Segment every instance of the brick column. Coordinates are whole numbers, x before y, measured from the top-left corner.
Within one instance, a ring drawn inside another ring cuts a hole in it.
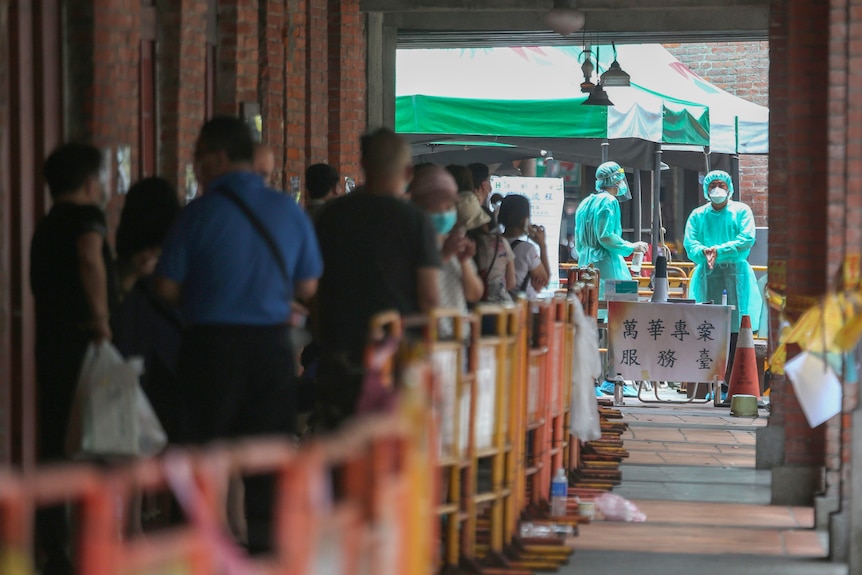
[[[770,229],[769,263],[786,262],[789,315],[794,320],[812,297],[822,295],[827,287],[827,205],[825,189],[827,182],[827,102],[822,96],[822,88],[827,83],[828,27],[828,5],[800,0],[772,0],[770,31],[770,110],[769,215],[770,222],[786,222]],[[758,434],[758,466],[773,468],[773,503],[809,503],[820,486],[820,471],[824,463],[824,427],[810,430],[789,381],[782,377],[774,377],[772,385],[772,412],[768,428]],[[773,320],[771,334],[778,334],[778,327]],[[770,279],[774,282],[780,279],[773,274]],[[820,93],[813,86],[821,86]]]
[[[219,12],[218,23],[219,31],[218,54],[218,67],[215,110],[217,114],[238,115],[241,102],[258,102],[258,47],[258,0],[218,0]]]
[[[359,153],[359,138],[366,128],[366,84],[365,75],[366,57],[364,16],[359,12],[359,0],[329,0],[329,158],[331,163],[337,167],[342,175],[360,178]]]
[[[92,0],[87,2],[73,2],[68,6],[66,19],[67,41],[65,57],[68,64],[65,109],[67,139],[89,140],[98,146],[110,147],[115,151],[117,146],[131,146],[132,175],[137,173],[138,154],[139,82],[140,0]],[[122,198],[113,197],[106,213],[110,230],[116,229],[122,204]]]
[[[286,11],[285,0],[260,0],[259,10],[260,98],[263,123],[262,138],[273,150],[276,160],[274,179],[281,188],[285,185],[283,166],[285,162],[285,109],[284,105],[286,68],[285,61],[286,44],[289,31],[286,27],[288,15]]]
[[[847,255],[858,254],[862,248],[862,91],[862,48],[856,40],[862,32],[862,0],[831,0],[828,31],[828,183],[827,190],[828,212],[828,267],[830,287],[834,287],[842,263]],[[852,483],[862,468],[862,430],[853,423],[860,418],[858,399],[858,385],[844,383],[844,414],[827,422],[825,453],[826,475],[826,491],[816,507],[818,526],[828,526],[830,533],[830,555],[835,560],[850,563],[850,573],[862,572],[862,550],[858,549],[859,536],[862,531],[862,497]]]
[[[329,132],[329,93],[328,89],[329,75],[327,56],[330,32],[327,20],[328,0],[307,0],[307,68],[308,72],[306,98],[307,107],[306,138],[306,159],[308,164],[328,162],[329,156],[328,138]]]
[[[158,55],[159,133],[160,137],[159,154],[159,173],[182,191],[185,184],[185,168],[192,160],[194,145],[199,130],[205,118],[206,108],[206,83],[207,0],[158,0]]]
[[[307,114],[307,103],[310,96],[307,92],[308,65],[307,8],[309,0],[288,2],[288,28],[286,50],[284,106],[285,123],[284,132],[284,168],[285,188],[289,183],[289,177],[302,177],[306,163],[307,128],[309,120]],[[320,57],[326,58],[324,53]]]

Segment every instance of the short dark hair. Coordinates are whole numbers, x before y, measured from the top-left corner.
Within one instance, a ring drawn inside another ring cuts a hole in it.
[[[123,260],[128,260],[137,253],[145,249],[161,247],[168,230],[181,209],[177,190],[165,179],[158,177],[148,177],[133,184],[126,195],[117,230],[116,241],[117,257]]]
[[[474,182],[470,170],[466,167],[462,165],[450,164],[446,168],[454,178],[458,187],[458,192],[468,191],[472,192],[474,189]]]
[[[520,226],[526,218],[530,217],[530,201],[524,196],[513,194],[509,194],[503,198],[499,211],[498,222],[507,229]]]
[[[223,116],[216,116],[205,123],[199,132],[199,139],[205,146],[206,152],[217,152],[224,151],[231,162],[253,162],[255,150],[255,143],[250,129],[244,121],[237,117]]]
[[[489,179],[490,175],[489,167],[485,164],[481,163],[472,163],[467,166],[471,173],[474,186],[474,189],[479,187],[484,181]]]
[[[84,186],[89,177],[98,177],[102,167],[102,152],[97,148],[89,144],[73,142],[60,145],[54,149],[46,159],[43,166],[43,174],[52,198],[57,198],[67,194],[73,193]]]
[[[371,176],[376,177],[389,176],[396,172],[400,172],[403,168],[411,164],[410,148],[408,143],[399,135],[389,128],[382,127],[360,137],[361,157],[361,163],[367,177]]]
[[[339,183],[339,174],[336,168],[330,165],[322,163],[318,163],[308,167],[305,174],[306,187],[311,198],[316,200],[323,198],[331,192]]]

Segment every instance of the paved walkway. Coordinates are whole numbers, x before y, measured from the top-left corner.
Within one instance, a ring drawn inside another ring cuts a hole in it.
[[[614,492],[630,499],[647,515],[647,522],[639,524],[599,521],[579,527],[580,534],[574,541],[577,550],[563,575],[689,575],[695,571],[698,575],[846,575],[846,567],[826,562],[828,543],[824,534],[813,531],[814,517],[812,508],[770,506],[770,471],[755,470],[755,430],[767,423],[765,410],[758,419],[730,418],[728,409],[704,405],[654,405],[627,399],[623,411],[630,428],[624,437],[631,456],[622,467],[623,483]],[[683,397],[663,390],[663,397]]]

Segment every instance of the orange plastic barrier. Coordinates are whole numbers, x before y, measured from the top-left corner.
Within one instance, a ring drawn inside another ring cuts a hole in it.
[[[30,556],[32,523],[36,507],[65,502],[78,502],[76,561],[81,575],[139,575],[168,571],[194,575],[209,575],[218,566],[244,573],[299,575],[315,573],[387,573],[426,575],[436,567],[446,572],[524,575],[535,570],[556,570],[572,553],[560,540],[521,538],[521,520],[561,522],[576,526],[579,519],[574,505],[564,518],[549,518],[550,481],[559,467],[574,475],[581,465],[578,441],[569,435],[575,306],[581,304],[588,315],[597,315],[597,275],[588,269],[571,271],[567,291],[549,299],[504,306],[480,306],[473,315],[438,309],[423,322],[424,335],[414,342],[405,336],[399,316],[385,313],[372,323],[372,343],[366,355],[365,409],[388,411],[350,423],[340,432],[297,447],[281,439],[255,439],[196,450],[173,451],[158,459],[137,461],[106,471],[83,464],[40,470],[27,477],[9,473],[0,476],[0,560]],[[272,473],[277,492],[273,554],[251,560],[229,539],[224,507],[229,477]],[[154,533],[124,537],[125,509],[141,493],[167,490],[171,489],[186,508],[189,522]]]
[[[11,564],[24,575],[30,572],[32,522],[37,508],[57,504],[76,504],[74,561],[80,575],[141,575],[167,572],[194,575],[228,574],[293,575],[337,573],[427,574],[436,554],[431,480],[436,464],[435,432],[426,400],[431,383],[427,361],[419,354],[386,338],[369,352],[369,371],[374,371],[378,382],[401,389],[394,412],[356,420],[334,435],[317,439],[299,448],[281,438],[257,438],[195,450],[174,450],[157,459],[139,460],[105,470],[81,463],[41,469],[27,476],[10,473],[0,474],[0,568],[12,575]],[[229,537],[224,508],[229,478],[235,475],[273,474],[276,496],[272,554],[251,560]],[[126,508],[139,493],[163,490],[170,488],[186,510],[187,523],[144,535],[125,536]]]

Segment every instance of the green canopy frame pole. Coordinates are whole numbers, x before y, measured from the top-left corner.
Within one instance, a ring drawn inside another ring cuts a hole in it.
[[[739,161],[739,118],[737,115],[734,119],[735,131],[735,145],[734,149],[735,153],[731,157],[731,178],[735,192],[735,200],[742,201],[739,178],[740,174]]]
[[[606,138],[601,145],[601,162],[604,163],[608,161],[609,157],[609,143]]]
[[[655,155],[653,173],[652,208],[652,222],[651,233],[653,261],[659,255],[660,235],[660,219],[661,207],[660,203],[661,183],[662,148],[661,144],[657,143],[655,149]]]
[[[735,154],[730,157],[731,167],[731,177],[735,193],[735,197],[733,199],[738,201],[742,201],[740,182],[740,172],[739,155]]]
[[[634,203],[633,208],[634,230],[634,242],[642,241],[642,193],[641,170],[635,168],[634,173]]]

